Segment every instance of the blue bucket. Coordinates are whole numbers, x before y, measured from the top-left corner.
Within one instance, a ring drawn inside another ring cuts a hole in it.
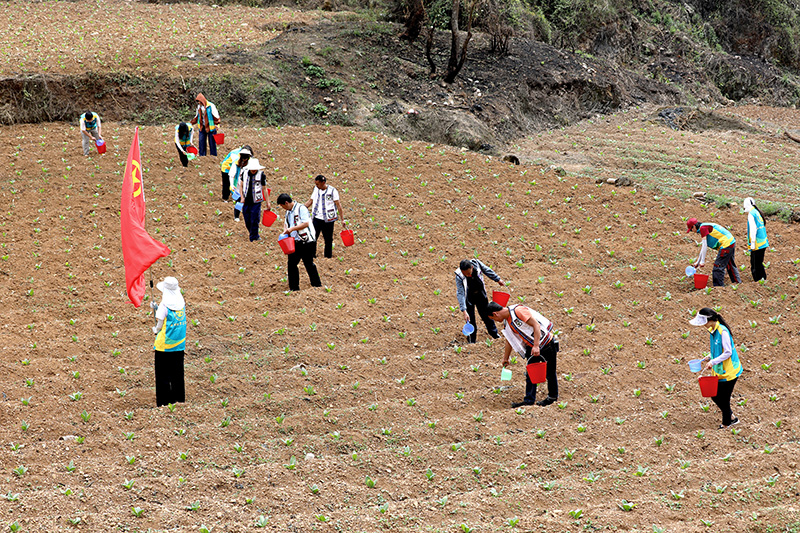
[[[688,361],[689,368],[691,372],[699,372],[703,369],[702,368],[703,359],[694,359],[696,360],[692,360]]]
[[[465,323],[464,327],[462,329],[462,333],[466,336],[468,336],[475,332],[475,327],[470,323]]]

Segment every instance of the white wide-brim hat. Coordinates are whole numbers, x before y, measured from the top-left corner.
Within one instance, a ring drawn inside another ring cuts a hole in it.
[[[708,316],[698,313],[693,319],[689,321],[690,324],[696,326],[701,326],[705,325],[708,321]]]
[[[248,163],[244,170],[248,171],[253,170],[262,170],[266,168],[260,164],[259,160],[256,158],[251,158]]]
[[[163,293],[162,302],[166,307],[172,310],[178,310],[185,307],[185,301],[180,291],[178,280],[174,277],[167,277],[162,282],[157,283],[157,288]]]

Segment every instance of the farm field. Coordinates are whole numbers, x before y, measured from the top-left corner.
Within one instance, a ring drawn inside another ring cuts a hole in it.
[[[155,409],[151,316],[126,302],[118,216],[121,180],[134,126],[108,122],[102,127],[110,150],[103,156],[82,157],[77,127],[61,123],[5,127],[2,139],[0,273],[5,322],[0,335],[4,409],[0,413],[0,489],[3,526],[28,531],[238,531],[247,530],[302,531],[790,531],[800,529],[798,447],[798,277],[800,270],[797,227],[769,219],[768,282],[752,283],[743,248],[736,251],[745,283],[697,292],[682,271],[699,250],[682,219],[692,216],[730,226],[741,244],[747,218],[736,209],[719,209],[640,187],[617,188],[574,173],[561,177],[542,164],[514,165],[450,148],[327,126],[226,129],[228,147],[250,144],[266,169],[269,188],[306,199],[319,172],[340,190],[356,246],[334,248],[334,260],[317,259],[325,289],[310,289],[301,272],[301,292],[286,294],[285,261],[277,245],[277,228],[262,228],[262,242],[250,243],[219,196],[219,168],[214,158],[201,158],[183,170],[172,147],[173,125],[141,128],[148,231],[173,250],[151,268],[155,278],[178,276],[187,301],[187,404]],[[511,283],[512,298],[551,317],[561,335],[559,404],[511,410],[524,391],[523,364],[516,362],[510,386],[499,381],[502,346],[480,335],[478,345],[464,345],[452,273],[464,257],[478,257]],[[709,350],[707,333],[688,324],[691,312],[716,305],[729,322],[746,371],[734,391],[736,430],[717,431],[720,413],[700,392],[685,362]],[[791,175],[800,161],[797,147],[755,134],[736,140],[737,157],[779,164],[786,178],[770,177],[789,203],[797,194]],[[665,165],[678,165],[684,137],[650,125],[633,140],[617,139],[618,147],[662,149]],[[539,154],[564,152],[565,135],[554,133],[537,141]]]

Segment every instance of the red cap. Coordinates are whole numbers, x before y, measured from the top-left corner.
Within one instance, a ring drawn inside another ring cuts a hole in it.
[[[687,233],[691,233],[694,229],[694,227],[698,222],[699,221],[695,218],[691,218],[687,221],[687,225],[688,229]]]

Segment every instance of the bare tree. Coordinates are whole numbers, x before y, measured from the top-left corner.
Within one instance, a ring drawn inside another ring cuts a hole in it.
[[[407,40],[412,43],[417,39],[421,32],[426,16],[425,8],[422,0],[410,0],[408,7],[408,13],[405,20],[405,31],[400,35],[400,39]]]
[[[450,19],[451,41],[451,47],[447,70],[444,76],[445,83],[452,83],[462,69],[467,57],[467,52],[469,43],[472,37],[472,25],[479,0],[471,0],[468,7],[466,35],[463,39],[460,36],[459,24],[461,0],[453,0],[453,5]]]

